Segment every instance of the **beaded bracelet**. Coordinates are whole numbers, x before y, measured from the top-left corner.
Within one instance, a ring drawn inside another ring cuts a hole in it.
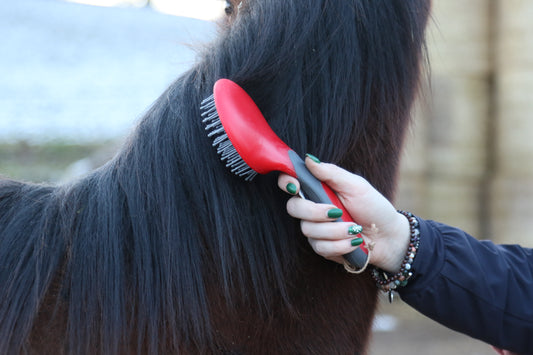
[[[399,272],[393,275],[390,274],[376,267],[373,268],[371,274],[373,279],[376,283],[377,287],[383,291],[389,294],[389,301],[392,302],[393,298],[393,291],[400,287],[406,286],[413,273],[411,269],[413,261],[419,248],[420,238],[419,223],[416,217],[412,213],[399,210],[397,211],[408,218],[410,229],[410,242],[405,256],[402,262]]]

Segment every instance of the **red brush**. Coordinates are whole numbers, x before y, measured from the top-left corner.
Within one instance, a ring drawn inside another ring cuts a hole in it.
[[[203,121],[206,125],[206,130],[211,132],[207,135],[214,138],[213,146],[217,147],[217,152],[232,172],[248,181],[254,178],[258,174],[266,174],[273,171],[283,172],[298,179],[305,197],[315,202],[333,204],[343,210],[343,216],[336,221],[354,222],[336,195],[328,186],[317,179],[308,171],[302,159],[275,134],[266,121],[257,106],[246,92],[234,82],[226,79],[220,79],[215,83],[213,95],[203,101],[201,106]],[[347,262],[358,268],[362,268],[367,262],[368,250],[363,243],[359,248],[343,256]]]

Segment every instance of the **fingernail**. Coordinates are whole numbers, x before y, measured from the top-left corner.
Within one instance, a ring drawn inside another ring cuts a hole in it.
[[[363,227],[359,225],[353,225],[348,228],[348,234],[351,235],[357,235],[359,234],[363,231]]]
[[[363,238],[359,237],[359,238],[352,239],[351,241],[351,245],[354,246],[358,246],[363,243]]]
[[[343,213],[341,209],[337,208],[333,208],[329,210],[328,210],[327,214],[328,218],[339,218],[341,217]]]
[[[321,162],[318,158],[311,154],[307,153],[306,156],[310,158],[310,159],[316,163],[321,163]]]
[[[286,189],[290,194],[295,195],[297,191],[297,189],[296,185],[292,183],[288,183],[286,186]]]

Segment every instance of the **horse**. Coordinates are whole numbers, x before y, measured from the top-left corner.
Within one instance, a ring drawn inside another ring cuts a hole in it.
[[[230,1],[214,41],[197,46],[197,61],[168,87],[151,106],[114,157],[103,166],[74,181],[56,185],[22,182],[3,177],[0,181],[0,354],[267,354],[365,354],[377,303],[377,290],[368,273],[352,276],[340,266],[316,256],[300,232],[298,221],[287,216],[285,209],[286,195],[278,190],[274,173],[247,182],[228,171],[214,149],[202,123],[200,105],[219,78],[229,78],[244,88],[258,105],[273,130],[298,154],[310,153],[365,177],[388,198],[393,198],[401,148],[425,65],[424,32],[430,9],[429,0],[250,0]]]

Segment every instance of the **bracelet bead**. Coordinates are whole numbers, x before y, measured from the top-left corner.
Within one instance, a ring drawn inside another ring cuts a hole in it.
[[[416,217],[412,213],[399,210],[397,212],[402,214],[409,220],[410,234],[410,241],[399,271],[395,274],[390,274],[376,267],[373,268],[371,274],[373,279],[376,283],[377,287],[383,291],[389,293],[389,299],[392,303],[392,291],[396,290],[397,288],[406,286],[409,280],[413,276],[412,265],[414,260],[420,243],[420,238],[419,223]]]

